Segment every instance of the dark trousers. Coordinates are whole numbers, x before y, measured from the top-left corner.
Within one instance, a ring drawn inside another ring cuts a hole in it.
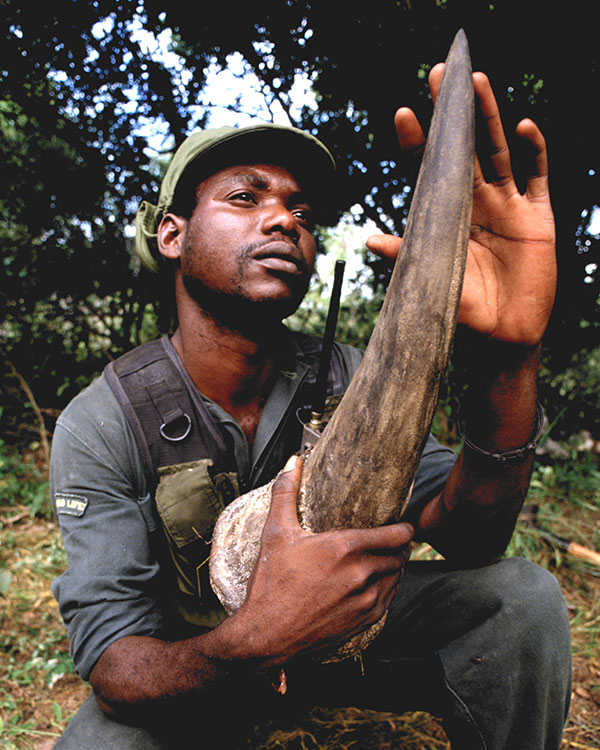
[[[421,709],[443,718],[444,727],[454,750],[558,750],[571,693],[571,659],[570,636],[565,604],[554,576],[525,560],[513,558],[476,570],[454,570],[442,562],[409,562],[400,593],[391,605],[384,632],[364,654],[362,667],[354,660],[335,664],[297,663],[287,668],[288,692],[283,696],[274,693],[263,679],[244,684],[209,702],[200,698],[188,725],[152,730],[122,725],[104,717],[92,696],[82,706],[56,745],[56,750],[166,750],[236,746],[235,734],[243,736],[245,727],[282,712],[292,714],[312,706],[351,706],[397,712]]]

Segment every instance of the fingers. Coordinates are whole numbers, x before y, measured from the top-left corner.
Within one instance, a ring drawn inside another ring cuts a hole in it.
[[[531,158],[526,166],[527,194],[532,199],[546,199],[548,192],[548,160],[545,140],[541,132],[535,123],[527,118],[518,124],[516,130],[517,136],[527,143]]]
[[[352,536],[351,541],[354,551],[361,554],[366,552],[375,555],[385,556],[390,555],[396,555],[399,550],[407,545],[412,539],[414,535],[414,527],[408,523],[398,523],[390,525],[366,529],[353,530],[341,532]]]
[[[368,529],[351,529],[328,532],[316,536],[323,538],[329,534],[331,543],[337,541],[347,554],[358,555],[368,554],[380,557],[382,570],[386,569],[386,558],[397,558],[399,553],[407,546],[414,536],[414,527],[408,523],[399,523]],[[271,502],[265,530],[269,529],[269,536],[286,531],[298,531],[304,534],[297,517],[297,496],[302,474],[302,461],[296,456],[292,456],[285,465],[284,470],[274,482],[271,492]]]
[[[478,142],[477,150],[479,162],[476,166],[476,180],[486,172],[486,163],[491,166],[486,178],[497,186],[508,185],[512,190],[515,186],[515,171],[502,122],[498,105],[488,78],[484,73],[476,72],[473,76],[475,93],[479,103],[479,110],[486,126],[477,132]],[[517,125],[516,134],[529,149],[524,171],[527,182],[527,193],[530,198],[545,198],[548,193],[548,163],[545,139],[536,124],[531,119],[525,119]]]
[[[507,185],[514,190],[515,183],[510,153],[497,101],[488,77],[483,72],[474,72],[473,83],[478,105],[477,150],[477,159],[475,167],[475,188],[491,181],[497,186]],[[538,127],[529,118],[519,123],[516,130],[517,136],[527,143],[532,154],[525,172],[527,183],[527,192],[530,198],[546,198],[548,191],[548,164],[545,140]],[[429,84],[433,100],[435,101],[441,84],[445,64],[441,63],[432,68],[429,75]]]
[[[477,129],[477,150],[479,159],[476,168],[476,179],[484,179],[483,174],[487,172],[487,165],[491,166],[490,179],[495,182],[510,180],[512,176],[509,151],[498,107],[489,79],[484,73],[476,72],[473,75],[473,86],[478,105],[478,113],[485,126]],[[431,69],[429,76],[429,84],[432,97],[435,103],[439,91],[445,67],[444,63],[439,63]]]
[[[523,172],[526,182],[526,192],[530,199],[546,199],[548,195],[548,163],[545,139],[536,124],[531,119],[526,119],[517,124],[516,133],[522,143],[527,146],[527,156],[522,163],[518,157],[513,165],[503,126],[498,105],[489,80],[485,74],[478,72],[473,75],[475,92],[478,99],[480,112],[486,127],[477,131],[477,162],[475,170],[475,187],[484,180],[491,182],[497,187],[507,186],[511,191],[516,189],[515,174]]]
[[[394,120],[399,144],[403,151],[416,157],[420,156],[424,148],[425,142],[425,137],[422,129],[414,112],[407,107],[403,107],[397,110]]]
[[[498,184],[513,183],[510,156],[498,107],[490,82],[486,75],[477,71],[473,76],[474,91],[478,102],[478,118],[483,121],[483,127],[478,127],[477,138],[477,152],[478,158],[475,168],[475,186],[481,185],[488,181]],[[426,139],[414,113],[410,109],[403,107],[396,112],[395,123],[400,145],[404,151],[419,157],[424,149]],[[441,85],[445,64],[440,62],[432,68],[429,74],[429,85],[432,98],[435,103]]]
[[[431,95],[434,102],[436,101],[445,68],[445,63],[438,63],[432,67],[429,73],[428,80]]]
[[[497,102],[488,78],[484,73],[476,72],[473,76],[474,89],[478,105],[476,132],[478,162],[475,171],[475,185],[482,179],[492,182],[497,186],[507,185],[514,186],[510,154]]]
[[[366,245],[369,250],[377,254],[390,260],[395,260],[399,252],[402,240],[400,238],[390,235],[377,234],[369,237],[366,242]]]
[[[414,527],[406,522],[368,529],[351,529],[326,532],[322,536],[329,534],[337,536],[348,552],[360,555],[367,553],[380,556],[394,556],[413,539]],[[296,456],[292,456],[272,486],[270,510],[265,528],[268,526],[272,532],[277,532],[295,530],[302,531],[297,515],[297,496],[302,473],[302,461]]]
[[[352,551],[357,554],[363,578],[358,577],[356,581],[356,592],[367,591],[373,586],[379,591],[379,595],[393,591],[398,581],[398,577],[402,572],[410,556],[410,545],[414,532],[413,526],[403,523],[371,530],[361,530],[361,540]],[[379,532],[386,528],[385,534],[371,534],[370,531]]]

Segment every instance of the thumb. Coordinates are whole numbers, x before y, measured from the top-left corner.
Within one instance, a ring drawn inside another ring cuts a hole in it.
[[[297,509],[297,498],[302,472],[303,464],[299,457],[294,455],[289,458],[284,468],[275,481],[271,490],[271,501],[267,523],[275,523],[281,527],[298,526]]]
[[[371,251],[381,256],[394,261],[399,252],[401,243],[402,242],[401,238],[392,235],[376,234],[369,237],[366,242],[367,248]]]

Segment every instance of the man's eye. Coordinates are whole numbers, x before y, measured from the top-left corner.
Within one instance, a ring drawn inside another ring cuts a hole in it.
[[[297,208],[292,211],[297,220],[307,225],[312,225],[312,212],[308,209]]]
[[[231,200],[237,200],[245,202],[254,202],[254,196],[248,191],[240,191],[231,196]]]

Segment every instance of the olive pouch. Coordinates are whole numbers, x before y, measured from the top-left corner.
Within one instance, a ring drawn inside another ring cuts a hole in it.
[[[187,623],[213,628],[228,616],[210,587],[208,572],[212,534],[217,518],[226,505],[239,495],[239,487],[236,473],[216,472],[211,459],[202,459],[197,461],[159,468],[159,482],[155,497],[157,510],[164,530],[172,563],[175,581],[174,594],[178,613]]]

